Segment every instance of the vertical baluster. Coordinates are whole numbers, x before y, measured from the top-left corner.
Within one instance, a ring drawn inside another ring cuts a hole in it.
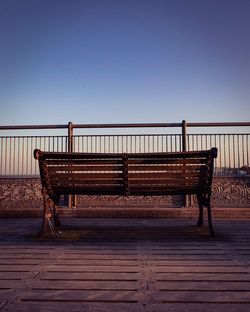
[[[10,136],[9,141],[9,167],[8,171],[9,175],[11,175],[11,171],[12,159],[13,155],[12,157],[12,139]]]
[[[242,143],[242,166],[245,166],[245,150],[244,145],[245,147],[244,140],[244,134],[242,134],[241,137],[242,141],[241,139]]]
[[[240,145],[239,140],[240,142],[239,138],[239,134],[237,134],[237,144],[238,158],[238,166],[237,170],[238,168],[238,172],[239,174],[240,162]]]
[[[250,135],[247,135],[246,145],[247,157],[247,167],[249,168],[250,163],[249,156],[249,143]]]

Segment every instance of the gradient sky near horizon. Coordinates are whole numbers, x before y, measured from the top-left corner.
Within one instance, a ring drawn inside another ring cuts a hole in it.
[[[250,121],[250,0],[0,0],[0,125],[33,124],[64,124],[70,121],[77,123],[181,122],[185,118],[188,122],[202,121]]]

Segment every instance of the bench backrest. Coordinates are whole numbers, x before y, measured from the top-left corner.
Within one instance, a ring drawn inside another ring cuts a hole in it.
[[[189,194],[203,192],[210,192],[212,180],[214,160],[217,156],[217,148],[212,148],[211,150],[203,151],[166,153],[120,154],[80,153],[43,152],[37,149],[34,152],[34,157],[39,160],[39,165],[42,184],[46,189],[48,194],[52,196],[63,194],[74,194],[127,195],[156,195],[179,194]]]

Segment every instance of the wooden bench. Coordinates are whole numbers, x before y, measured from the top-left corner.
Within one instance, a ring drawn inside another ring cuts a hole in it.
[[[60,225],[57,208],[59,203],[60,195],[64,195],[68,194],[75,195],[79,194],[86,195],[122,195],[126,196],[131,195],[181,195],[196,194],[199,208],[199,217],[197,225],[199,227],[203,225],[203,206],[207,206],[208,216],[208,222],[211,236],[215,236],[213,228],[210,202],[214,160],[217,156],[217,147],[210,150],[200,151],[161,153],[143,153],[111,154],[89,153],[46,152],[36,149],[34,151],[34,157],[38,160],[42,185],[42,190],[44,207],[42,227],[40,233],[44,233],[51,224],[51,217],[54,221],[54,225]]]

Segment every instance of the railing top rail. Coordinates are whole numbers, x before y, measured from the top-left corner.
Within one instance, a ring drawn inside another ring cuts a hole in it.
[[[181,127],[182,124],[180,123],[126,123],[122,124],[73,124],[73,128],[141,128],[162,127],[162,128],[169,127]]]
[[[191,123],[187,122],[183,121],[182,123],[128,123],[96,124],[74,124],[70,122],[68,124],[60,125],[10,125],[0,126],[0,130],[19,130],[50,129],[68,129],[69,125],[73,128],[83,128],[87,129],[94,128],[151,128],[156,127],[160,128],[173,127],[182,127],[184,122],[185,122],[186,127],[236,127],[240,126],[241,127],[250,126],[250,122],[199,122]]]
[[[186,126],[189,127],[236,127],[241,126],[239,127],[246,126],[250,126],[250,122],[200,122],[196,123],[187,123]]]
[[[0,126],[0,130],[18,130],[41,129],[67,129],[68,127],[68,125],[13,125],[9,126],[5,125],[7,126]]]

